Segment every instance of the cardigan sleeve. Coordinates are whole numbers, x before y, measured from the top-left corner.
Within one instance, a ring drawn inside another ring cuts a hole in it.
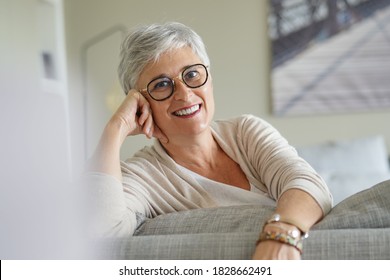
[[[145,215],[145,208],[137,195],[126,190],[126,189],[122,183],[114,177],[103,173],[95,172],[91,172],[85,175],[88,188],[88,199],[89,205],[88,209],[89,227],[89,235],[93,238],[118,237],[125,237],[133,235],[134,232],[137,227],[137,217],[141,217]]]
[[[297,152],[277,130],[267,122],[261,119],[251,115],[245,115],[239,122],[237,129],[238,141],[242,145],[241,149],[246,155],[247,159],[251,164],[257,175],[267,188],[270,196],[277,200],[286,191],[293,188],[300,189],[308,193],[315,199],[322,209],[325,215],[329,212],[332,206],[332,197],[325,182],[307,162],[298,156]]]

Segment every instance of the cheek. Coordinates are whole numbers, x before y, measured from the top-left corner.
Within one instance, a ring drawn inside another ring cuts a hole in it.
[[[158,105],[154,104],[154,102],[149,101],[150,106],[154,120],[157,121],[155,120],[159,119],[160,115],[161,115],[160,108],[159,109]]]
[[[206,104],[209,110],[214,111],[214,104],[213,87],[211,84],[210,86],[205,89],[204,94],[204,98],[207,104]]]
[[[159,102],[162,104],[155,104],[158,102],[154,101],[149,101],[150,107],[152,111],[153,119],[156,125],[160,127],[162,125],[165,123],[168,123],[166,122],[167,116],[167,110],[166,106],[164,106],[163,102]]]

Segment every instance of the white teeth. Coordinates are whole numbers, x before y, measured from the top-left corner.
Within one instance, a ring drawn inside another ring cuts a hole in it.
[[[198,104],[196,105],[195,105],[189,108],[181,110],[174,112],[175,115],[180,116],[184,116],[189,115],[197,111],[198,109],[199,111],[199,104]]]

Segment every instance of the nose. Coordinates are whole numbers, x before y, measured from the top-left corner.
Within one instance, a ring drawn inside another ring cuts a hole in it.
[[[183,82],[181,78],[177,78],[173,80],[175,81],[174,88],[174,99],[177,100],[182,100],[187,101],[189,98],[193,93],[191,89]]]

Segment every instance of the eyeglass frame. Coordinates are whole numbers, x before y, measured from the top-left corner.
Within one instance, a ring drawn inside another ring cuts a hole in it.
[[[142,94],[148,93],[148,94],[153,100],[158,101],[163,101],[171,97],[175,91],[176,87],[175,83],[175,79],[180,79],[181,82],[185,84],[188,88],[197,88],[201,87],[207,83],[209,75],[208,68],[209,67],[201,63],[196,63],[185,67],[179,75],[173,78],[167,77],[158,77],[152,80],[147,84],[146,88],[140,90],[138,91]],[[151,83],[162,78],[166,78],[170,80],[172,84],[172,89],[170,94],[166,97],[162,99],[155,99],[149,91],[148,88]],[[197,86],[189,86],[185,81],[182,75],[186,72],[185,71],[194,66],[203,66],[206,72],[206,76],[205,80],[201,85]]]

